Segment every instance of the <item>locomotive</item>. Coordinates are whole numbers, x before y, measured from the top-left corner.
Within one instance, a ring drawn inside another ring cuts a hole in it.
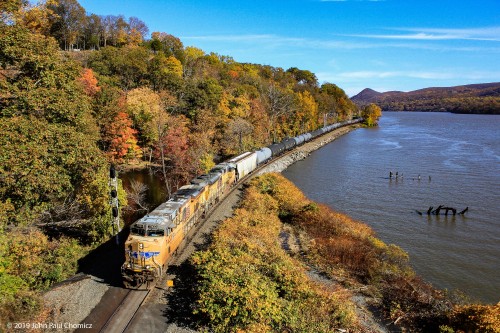
[[[279,143],[275,143],[254,152],[246,152],[216,166],[207,173],[191,180],[190,184],[180,187],[169,200],[165,202],[130,226],[130,234],[125,242],[125,261],[121,268],[122,277],[125,287],[135,289],[139,288],[143,285],[149,286],[165,272],[168,261],[174,254],[192,227],[201,221],[212,207],[225,196],[232,186],[261,165],[291,149],[337,128],[359,122],[363,119],[356,119],[333,124],[299,136],[285,139]]]

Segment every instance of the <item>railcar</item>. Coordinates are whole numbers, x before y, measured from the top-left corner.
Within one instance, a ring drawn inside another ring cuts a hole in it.
[[[207,209],[210,209],[218,200],[222,191],[222,178],[220,173],[213,172],[215,173],[210,173],[199,176],[191,180],[191,184],[206,187],[207,195]]]
[[[257,165],[260,165],[266,162],[271,159],[272,155],[272,151],[267,147],[264,147],[257,151],[256,150],[257,158]]]
[[[281,155],[285,150],[285,145],[282,143],[276,143],[269,146],[267,147],[271,150],[272,154],[272,157],[275,157]]]
[[[282,141],[283,145],[284,143],[285,149],[285,150],[289,150],[295,147],[296,145],[296,141],[292,138],[287,138],[283,140]]]
[[[311,132],[311,139],[313,139],[323,134],[324,134],[324,129],[322,128]]]
[[[128,288],[138,288],[145,284],[149,288],[149,284],[162,275],[167,262],[183,240],[185,232],[184,226],[188,220],[190,215],[189,200],[184,197],[173,198],[162,204],[156,209],[131,225],[129,238],[125,241],[125,262],[122,266],[122,275],[124,284]]]
[[[236,165],[232,163],[226,162],[224,162],[217,165],[213,168],[211,169],[209,173],[220,173],[222,178],[222,193],[226,193],[236,181]]]
[[[253,171],[257,168],[257,153],[253,152],[247,152],[233,158],[227,162],[232,163],[236,166],[236,180],[241,179]]]
[[[305,141],[305,136],[306,135],[302,134],[298,136],[293,138],[294,142],[295,140],[295,145],[298,146],[304,143]]]

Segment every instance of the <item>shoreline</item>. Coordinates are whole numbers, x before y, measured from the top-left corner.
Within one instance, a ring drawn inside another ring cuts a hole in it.
[[[273,161],[255,174],[260,175],[272,172],[281,172],[283,171],[296,162],[307,158],[312,152],[317,150],[329,143],[344,135],[361,127],[363,126],[359,123],[339,128],[327,133],[320,137],[296,148],[291,154],[277,159]]]

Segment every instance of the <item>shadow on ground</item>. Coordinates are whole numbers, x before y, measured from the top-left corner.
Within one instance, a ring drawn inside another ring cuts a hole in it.
[[[119,241],[117,242],[116,237],[113,237],[95,249],[86,256],[82,258],[78,261],[78,273],[82,273],[92,275],[100,279],[105,283],[111,286],[119,287],[123,287],[121,276],[121,266],[125,260],[124,243],[129,234],[129,229],[127,228],[119,233],[118,237]]]

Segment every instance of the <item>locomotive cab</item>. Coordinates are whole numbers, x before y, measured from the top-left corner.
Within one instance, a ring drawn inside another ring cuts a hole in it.
[[[126,260],[122,267],[122,275],[124,283],[127,288],[138,288],[145,284],[147,285],[159,277],[163,273],[165,257],[167,251],[167,240],[172,233],[172,226],[166,226],[165,223],[158,223],[158,221],[149,221],[145,220],[141,220],[131,225],[130,234],[125,243],[125,254]]]

